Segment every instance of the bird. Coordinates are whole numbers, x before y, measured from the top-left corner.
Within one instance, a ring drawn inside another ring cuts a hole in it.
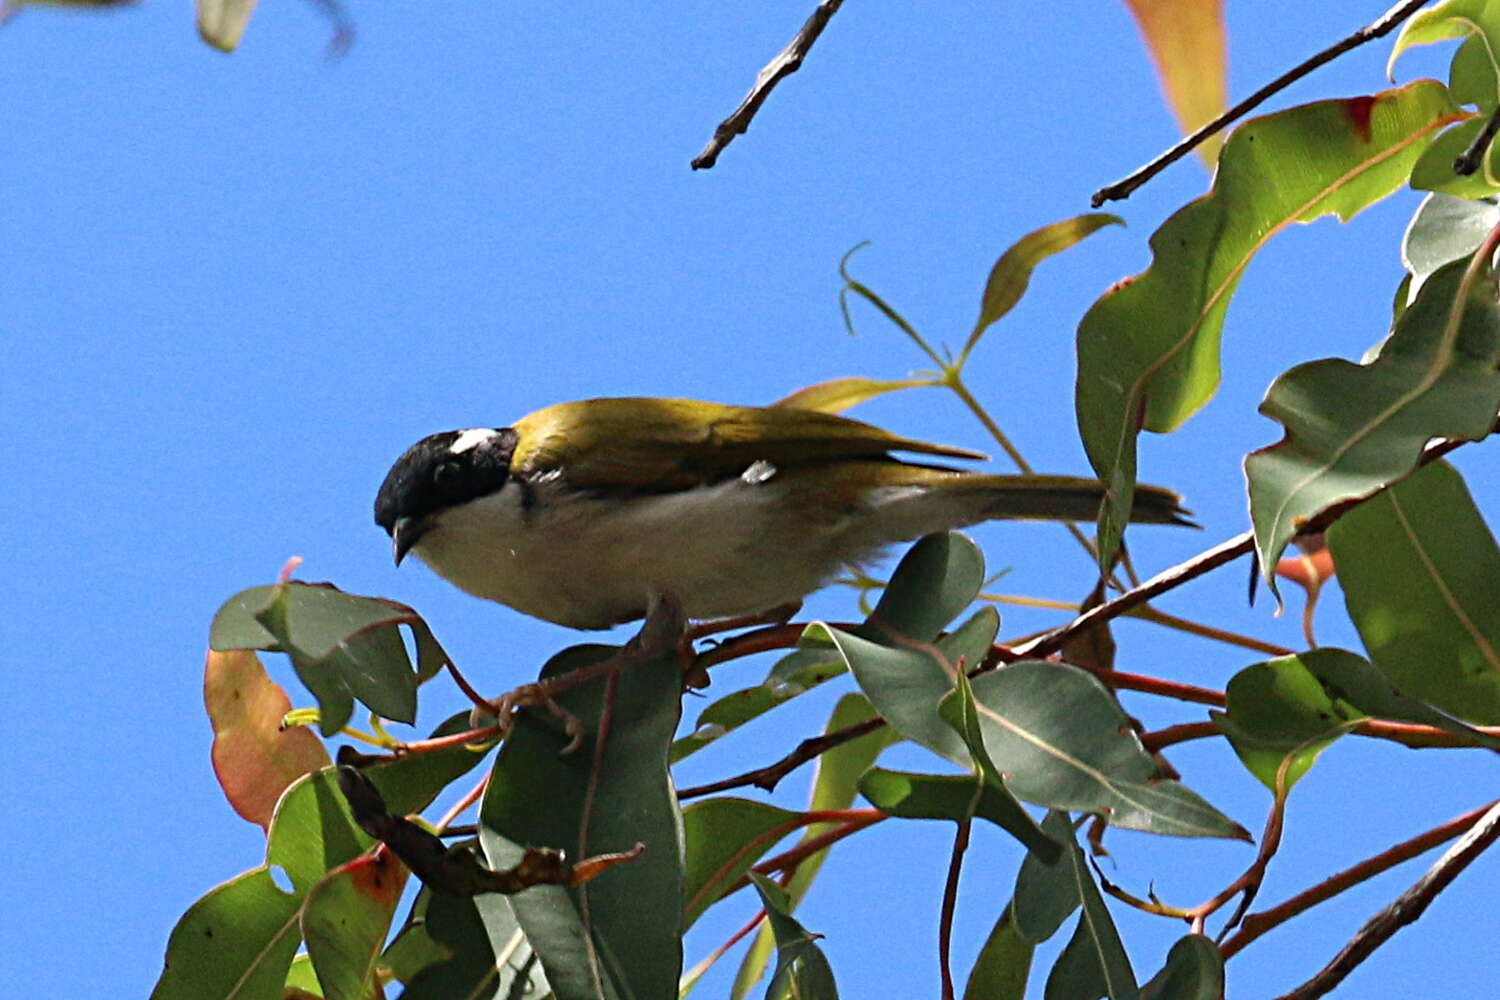
[[[671,595],[688,618],[702,620],[752,615],[797,603],[850,568],[867,564],[897,543],[994,519],[1092,520],[1106,491],[1098,480],[1068,476],[984,474],[937,460],[981,461],[980,452],[916,440],[837,414],[788,406],[730,405],[675,398],[621,397],[564,402],[532,412],[507,427],[481,427],[433,433],[410,446],[389,469],[374,502],[374,522],[388,534],[397,566],[410,554],[462,590],[542,620],[581,630],[603,630],[644,617],[655,595]],[[1191,524],[1176,492],[1144,484],[1136,489],[1131,520],[1165,524]]]

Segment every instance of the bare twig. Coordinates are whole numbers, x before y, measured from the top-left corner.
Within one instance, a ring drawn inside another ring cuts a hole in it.
[[[677,797],[680,801],[741,787],[754,786],[771,792],[783,777],[801,765],[836,747],[885,726],[883,719],[875,717],[832,732],[803,740],[791,753],[772,764],[734,777],[703,785],[680,790]]]
[[[1135,588],[1080,615],[1073,621],[1012,649],[1018,657],[1040,657],[1059,650],[1070,638],[1115,618],[1163,593],[1251,552],[1254,544],[1252,532],[1244,532],[1161,573]]]
[[[796,72],[833,15],[841,6],[844,0],[823,0],[782,51],[760,70],[750,91],[738,107],[718,125],[704,149],[690,163],[694,170],[712,168],[720,154],[735,137],[746,132],[751,121],[772,90],[784,77]]]
[[[1091,198],[1092,207],[1097,208],[1107,201],[1123,200],[1172,163],[1181,158],[1208,138],[1243,116],[1286,87],[1348,51],[1387,34],[1425,4],[1429,0],[1405,0],[1372,23],[1363,27],[1284,73],[1188,136],[1159,156],[1124,179],[1099,190]]]
[[[1416,883],[1364,925],[1329,964],[1306,982],[1283,996],[1279,1000],[1313,1000],[1330,992],[1355,968],[1402,927],[1417,920],[1436,896],[1451,883],[1453,879],[1500,836],[1500,801],[1491,806],[1447,852]]]
[[[1399,844],[1394,845],[1271,908],[1246,916],[1240,930],[1221,945],[1221,956],[1226,960],[1263,934],[1316,905],[1395,866],[1413,858],[1457,836],[1471,827],[1500,802],[1489,803]]]

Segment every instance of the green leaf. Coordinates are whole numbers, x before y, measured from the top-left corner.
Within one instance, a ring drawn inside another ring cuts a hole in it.
[[[153,1000],[196,1000],[278,998],[301,937],[298,921],[306,896],[330,872],[366,851],[373,842],[356,826],[330,769],[303,776],[290,786],[279,801],[269,829],[265,864],[213,890],[192,906],[180,920],[169,941],[166,967],[152,995]],[[413,779],[414,773],[426,777],[430,772],[413,772],[404,760],[366,770],[394,813],[417,812],[439,791]],[[279,888],[271,872],[278,867],[293,884],[290,893]]]
[[[964,673],[958,672],[955,690],[943,699],[939,707],[939,714],[963,739],[972,759],[974,773],[984,782],[989,812],[986,816],[1016,837],[1025,846],[1049,861],[1057,859],[1060,848],[1059,842],[1046,835],[1010,792],[1001,773],[990,758],[984,744],[984,736],[970,682]]]
[[[819,755],[808,808],[813,811],[839,810],[851,807],[861,778],[886,747],[900,741],[900,735],[889,726],[884,726]],[[731,991],[731,998],[743,998],[760,977],[775,945],[769,927],[763,926],[742,961]],[[831,733],[871,718],[875,713],[868,699],[856,692],[843,695],[836,705],[824,729],[824,733]],[[832,849],[826,848],[802,860],[785,887],[793,908],[801,903]],[[800,844],[833,829],[833,824],[811,824],[804,830]]]
[[[152,994],[153,1000],[196,1000],[278,998],[301,937],[298,920],[305,896],[327,871],[355,857],[371,843],[354,825],[328,770],[300,778],[282,796],[268,833],[267,863],[210,891],[184,914],[169,938],[166,967]],[[292,892],[279,888],[271,868],[280,867],[293,884]]]
[[[887,646],[819,623],[809,627],[829,637],[851,668],[861,689],[884,719],[902,735],[967,769],[971,766],[970,755],[962,739],[937,712],[939,701],[952,690],[959,664],[976,665],[986,656],[998,630],[999,618],[992,608],[983,608],[959,628],[936,643],[913,642]]]
[[[1361,712],[1333,700],[1300,657],[1280,657],[1244,669],[1231,678],[1226,691],[1230,711],[1210,713],[1248,770],[1275,793],[1279,774],[1283,792],[1289,792],[1331,743],[1365,719]]]
[[[1448,262],[1469,257],[1476,251],[1486,236],[1500,221],[1500,205],[1495,198],[1469,199],[1434,193],[1427,196],[1413,216],[1404,235],[1401,250],[1403,264],[1413,278],[1414,291],[1432,274]]]
[[[805,930],[790,914],[790,901],[781,887],[765,877],[752,872],[749,877],[762,899],[778,950],[777,968],[766,993],[767,1000],[772,1000],[788,992],[799,1000],[837,1000],[838,995],[831,968],[821,950],[815,943],[816,936]]]
[[[984,944],[969,976],[963,995],[963,1000],[1023,1000],[1033,954],[1034,946],[1018,933],[1011,916],[1009,905],[1002,913]]]
[[[1081,902],[1081,913],[1073,935],[1049,973],[1044,994],[1046,1000],[1091,1000],[1098,997],[1108,997],[1112,1000],[1137,1000],[1137,984],[1119,935],[1081,850],[1070,835],[1059,865],[1064,868],[1076,896]]]
[[[1055,862],[1046,861],[1036,853],[1028,853],[1022,862],[1009,911],[1018,934],[1028,942],[1039,944],[1049,939],[1080,904],[1080,898],[1072,876],[1071,865],[1060,858]],[[1067,812],[1052,810],[1043,821],[1040,828],[1058,844],[1071,845],[1074,841],[1074,829]]]
[[[963,822],[977,816],[990,822],[1009,832],[1030,849],[1057,856],[1058,844],[1045,836],[1014,799],[975,776],[923,774],[872,768],[860,783],[860,792],[881,811],[900,818],[949,820]]]
[[[354,697],[382,716],[407,723],[415,719],[417,682],[430,676],[447,660],[425,624],[411,608],[391,602],[347,594],[331,586],[293,582],[252,588],[233,596],[217,612],[210,631],[210,647],[215,650],[252,648],[288,653],[299,677],[319,701],[321,730],[326,737],[338,731],[350,718]],[[400,630],[401,624],[412,627],[417,637],[420,673],[414,673]]]
[[[977,597],[985,579],[983,554],[973,541],[961,533],[948,532],[925,536],[912,546],[899,562],[874,611],[855,634],[877,642],[902,639],[920,642],[930,642]]]
[[[686,842],[684,931],[749,870],[751,866],[792,829],[797,813],[760,802],[732,797],[718,797],[692,804],[683,810],[683,823]],[[779,834],[771,835],[778,827],[783,828]]]
[[[309,956],[304,951],[295,956],[288,971],[284,986],[284,993],[289,997],[292,989],[301,990],[303,994],[318,997],[323,997],[321,985],[318,981]]]
[[[1098,534],[1101,565],[1110,566],[1132,504],[1137,474],[1136,438],[1142,428],[1164,433],[1179,427],[1211,397],[1219,381],[1219,342],[1229,301],[1251,257],[1272,235],[1294,222],[1310,222],[1329,213],[1346,220],[1404,183],[1418,154],[1440,127],[1463,116],[1436,81],[1419,81],[1407,87],[1371,96],[1318,102],[1247,121],[1232,133],[1224,148],[1212,192],[1177,211],[1152,236],[1153,263],[1147,271],[1110,289],[1089,311],[1079,326],[1076,401],[1079,426],[1091,463],[1110,491]]]
[[[400,1000],[501,1000],[539,1000],[549,994],[540,966],[515,921],[507,896],[496,893],[464,898],[435,895],[424,889],[419,905],[420,923],[414,921],[388,949],[383,960],[406,985]],[[410,970],[399,964],[406,955],[421,962]]]
[[[1487,269],[1470,286],[1461,308],[1458,300],[1466,262],[1459,260],[1443,266],[1426,281],[1373,362],[1361,366],[1338,358],[1297,365],[1275,381],[1259,411],[1286,425],[1286,437],[1277,444],[1251,454],[1245,461],[1257,550],[1263,572],[1270,572],[1296,530],[1333,503],[1366,495],[1412,471],[1430,437],[1476,441],[1490,433],[1500,401],[1500,305],[1494,274]]]
[[[1125,225],[1124,221],[1116,215],[1105,213],[1089,213],[1046,225],[1024,236],[1004,252],[992,267],[982,296],[978,318],[959,355],[960,365],[977,344],[987,328],[1008,313],[1019,301],[1027,289],[1031,275],[1037,265],[1047,258],[1070,248],[1106,225]]]
[[[200,36],[210,46],[225,52],[230,52],[237,48],[256,5],[256,0],[197,0],[197,25]]]
[[[1493,194],[1500,189],[1500,159],[1493,145],[1487,150],[1478,170],[1468,175],[1458,173],[1454,168],[1455,160],[1467,150],[1484,127],[1482,119],[1462,123],[1438,136],[1412,168],[1410,185],[1414,190],[1428,191],[1465,199],[1478,199]]]
[[[804,694],[828,680],[847,671],[847,665],[830,646],[796,649],[780,660],[761,684],[730,693],[707,706],[699,715],[692,732],[674,741],[669,761],[674,764],[783,703]]]
[[[153,1000],[212,1000],[232,998],[279,1000],[287,973],[301,939],[297,918],[301,903],[300,895],[285,893],[275,883],[268,867],[262,867],[247,872],[214,889],[197,902],[182,916],[168,940],[166,967],[151,994]]]
[[[598,1000],[602,997],[662,997],[675,995],[680,971],[684,872],[680,817],[667,768],[667,753],[679,715],[680,675],[674,655],[630,664],[608,677],[598,677],[557,695],[556,703],[578,721],[584,745],[564,754],[571,738],[551,713],[530,711],[518,717],[495,762],[480,814],[480,838],[490,868],[513,867],[529,845],[559,848],[575,859],[645,846],[641,856],[615,866],[583,887],[536,886],[510,899],[517,921],[540,960],[557,1000]],[[616,647],[591,645],[565,649],[548,663],[541,676],[551,678],[591,666],[620,653]],[[610,720],[603,746],[596,746],[607,687],[612,689]],[[587,805],[587,831],[580,829]]]
[[[864,377],[852,376],[819,383],[797,391],[775,402],[773,406],[839,414],[859,404],[888,393],[909,388],[928,387],[936,384],[930,379],[877,380]]]
[[[1420,11],[1406,21],[1393,44],[1387,65],[1387,75],[1394,79],[1394,68],[1401,54],[1413,46],[1431,44],[1457,38],[1466,38],[1472,34],[1479,34],[1488,40],[1490,53],[1500,53],[1500,12],[1494,9],[1488,0],[1445,0]]]
[[[1219,950],[1212,940],[1200,934],[1188,934],[1176,942],[1169,952],[1166,964],[1160,972],[1141,989],[1140,1000],[1219,1000],[1224,994],[1224,963]]]
[[[1352,726],[1365,719],[1358,711],[1334,701],[1299,656],[1292,655],[1256,664],[1239,671],[1227,685],[1227,712],[1211,712],[1214,722],[1227,737],[1246,768],[1274,793],[1278,792],[1278,775],[1283,783],[1281,792],[1289,791],[1312,765],[1323,750]]]
[[[973,678],[972,686],[985,748],[1015,797],[1051,808],[1097,813],[1111,825],[1166,835],[1250,838],[1247,832],[1179,782],[1161,777],[1153,759],[1142,747],[1129,720],[1110,693],[1090,674],[1065,664],[1042,661],[1021,661]]]
[[[1500,551],[1458,473],[1445,462],[1435,462],[1387,491],[1355,508],[1333,525],[1328,536],[1348,609],[1373,663],[1402,690],[1470,723],[1500,725]]]
[[[300,923],[309,955],[327,1000],[368,1000],[378,985],[377,965],[408,875],[405,866],[388,852],[357,857],[334,870],[310,890],[304,902]]]
[[[1319,681],[1331,697],[1345,701],[1367,716],[1432,726],[1462,737],[1477,746],[1500,751],[1500,738],[1470,726],[1404,692],[1376,667],[1364,658],[1342,649],[1323,647],[1300,655],[1305,666]]]

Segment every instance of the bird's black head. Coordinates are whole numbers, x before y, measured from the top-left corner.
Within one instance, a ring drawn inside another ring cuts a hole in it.
[[[374,506],[374,520],[392,539],[397,564],[433,524],[433,516],[445,509],[489,495],[501,489],[508,479],[511,460],[519,435],[511,428],[493,429],[481,428],[432,434],[410,447],[394,464],[380,488]]]

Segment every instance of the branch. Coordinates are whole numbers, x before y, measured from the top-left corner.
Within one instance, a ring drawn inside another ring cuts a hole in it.
[[[1014,648],[1013,653],[1019,658],[1039,658],[1061,649],[1073,637],[1107,621],[1111,620],[1184,583],[1253,551],[1254,540],[1252,532],[1244,532],[1161,573],[1135,588],[1080,615],[1067,624]]]
[[[693,170],[712,168],[720,154],[735,137],[746,132],[751,121],[770,93],[783,78],[796,72],[833,15],[841,6],[844,0],[823,0],[783,50],[759,71],[750,91],[738,107],[718,125],[704,149],[690,162]]]
[[[1416,883],[1362,927],[1331,962],[1305,983],[1283,996],[1279,1000],[1314,1000],[1332,990],[1355,968],[1403,926],[1416,921],[1433,899],[1465,868],[1500,836],[1500,802],[1495,802],[1469,829]]]
[[[803,740],[792,752],[770,765],[733,777],[707,784],[683,789],[678,792],[679,801],[752,785],[772,792],[780,780],[797,767],[836,747],[885,726],[884,719],[874,717],[829,733]]]
[[[1470,176],[1479,169],[1500,127],[1500,107],[1491,113],[1483,127],[1472,142],[1453,162],[1453,171],[1460,176]]]
[[[1304,911],[1395,866],[1413,858],[1453,838],[1482,819],[1486,812],[1500,804],[1497,800],[1385,850],[1264,911],[1248,915],[1244,920],[1241,929],[1221,945],[1221,956],[1227,960],[1255,939]]]
[[[1172,163],[1186,155],[1205,140],[1246,114],[1283,89],[1346,52],[1387,34],[1423,6],[1429,0],[1405,0],[1374,22],[1362,28],[1284,73],[1188,136],[1159,156],[1124,179],[1099,190],[1091,198],[1092,207],[1097,208],[1107,201],[1125,199]]]

